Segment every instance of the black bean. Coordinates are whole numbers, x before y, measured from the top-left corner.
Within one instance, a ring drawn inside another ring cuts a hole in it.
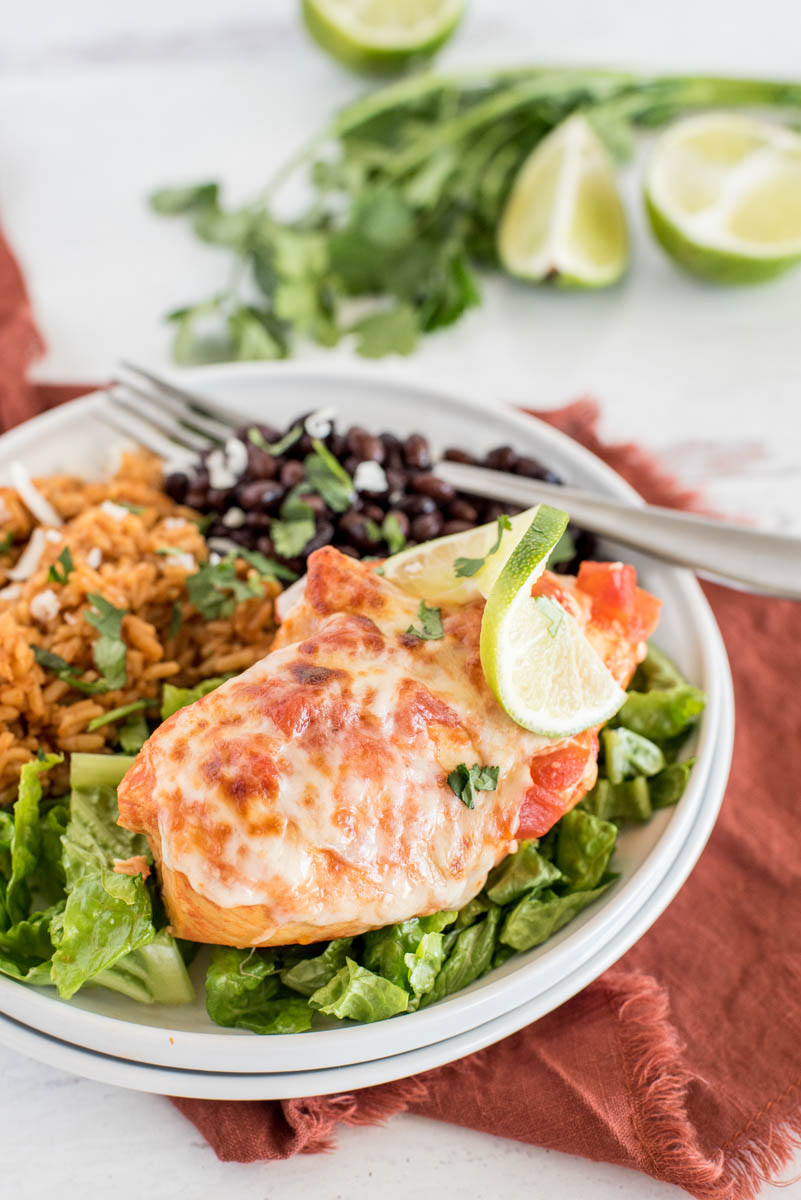
[[[312,511],[316,515],[322,515],[328,512],[327,505],[322,497],[315,493],[309,493],[302,497],[303,501]]]
[[[441,514],[437,512],[433,512],[417,516],[413,521],[411,527],[411,531],[414,538],[419,541],[427,541],[438,536],[443,528],[443,520]]]
[[[210,488],[207,492],[206,499],[208,506],[216,511],[224,511],[234,499],[235,493],[233,488],[227,489]]]
[[[476,460],[475,456],[459,448],[451,447],[444,451],[444,457],[446,460],[469,464],[475,464]]]
[[[443,525],[441,531],[442,535],[448,535],[466,531],[475,527],[475,523],[470,521],[460,520],[455,519],[446,521]]]
[[[340,553],[358,560],[361,556],[360,551],[351,545],[345,544],[340,544],[335,547]]]
[[[172,472],[165,477],[164,486],[166,494],[177,503],[183,503],[189,487],[189,477],[183,472]]]
[[[410,521],[408,515],[404,512],[398,509],[391,509],[386,516],[394,519],[400,532],[404,537],[408,537],[410,530]]]
[[[346,440],[345,436],[339,433],[332,431],[326,440],[328,447],[336,458],[341,460],[346,453]]]
[[[508,506],[495,501],[490,501],[485,504],[481,519],[482,523],[488,523],[496,520],[499,516],[508,511]]]
[[[248,462],[246,474],[249,479],[272,479],[277,475],[279,466],[277,459],[251,443],[247,445]]]
[[[388,485],[389,492],[404,492],[408,478],[407,472],[401,468],[385,468],[385,473]]]
[[[312,436],[304,432],[300,438],[286,451],[287,455],[291,455],[296,459],[304,458],[314,451],[313,441]]]
[[[265,510],[276,505],[284,494],[284,487],[277,480],[259,480],[248,483],[240,484],[237,489],[237,500],[240,507],[247,512],[251,510]]]
[[[431,497],[423,495],[413,495],[403,497],[399,500],[398,506],[411,517],[416,517],[422,515],[431,514],[435,512],[437,508],[435,501]]]
[[[360,513],[349,511],[339,518],[338,525],[338,532],[350,543],[365,551],[374,544],[367,531],[366,518]]]
[[[305,547],[303,553],[307,555],[320,548],[331,543],[335,533],[334,526],[330,520],[321,520],[317,525],[315,534]]]
[[[268,514],[258,511],[251,511],[246,513],[245,522],[245,526],[252,531],[256,532],[269,529],[272,519]]]
[[[415,433],[406,438],[403,447],[406,465],[416,470],[427,470],[431,464],[431,459],[428,441],[422,435]]]
[[[383,521],[385,515],[383,509],[376,504],[366,504],[362,509],[363,515],[367,518],[379,524]]]
[[[423,473],[415,476],[413,483],[414,491],[430,497],[440,504],[448,504],[456,495],[454,487],[447,481],[433,474]]]
[[[231,529],[223,526],[225,532],[222,536],[226,537],[231,541],[238,545],[249,548],[252,544],[253,539],[252,534],[247,528]]]
[[[206,538],[219,537],[228,537],[229,531],[227,527],[219,520],[215,520],[208,525],[205,531]]]
[[[270,425],[256,422],[251,422],[238,428],[235,435],[246,444],[253,444],[250,439],[251,430],[255,430],[258,438],[258,434],[267,444],[272,444],[278,441],[282,435],[276,428]]]
[[[288,489],[293,487],[303,479],[305,478],[305,468],[301,462],[294,460],[289,460],[284,462],[280,469],[280,479],[284,487]]]
[[[256,539],[255,546],[258,551],[268,557],[273,557],[275,554],[275,549],[272,541],[270,537],[266,535],[262,535]]]
[[[468,527],[476,524],[478,520],[478,510],[475,505],[461,497],[456,497],[448,506],[448,515],[455,520],[467,523]]]
[[[346,436],[347,450],[359,461],[370,461],[383,462],[385,455],[385,448],[380,438],[359,426],[352,426]]]
[[[538,479],[542,479],[545,473],[546,468],[537,460],[527,456],[520,456],[515,468],[516,473],[529,478]]]
[[[542,477],[543,481],[549,483],[560,486],[564,482],[561,476],[555,472],[549,469],[547,469]]]
[[[484,461],[486,466],[492,469],[503,471],[514,471],[517,463],[518,457],[517,453],[514,448],[508,445],[504,445],[491,450],[486,456]]]
[[[208,507],[207,502],[207,487],[193,483],[187,489],[183,502],[190,507],[200,510],[204,510]]]
[[[342,465],[348,474],[353,477],[359,465],[360,460],[351,454],[345,457],[342,461]]]

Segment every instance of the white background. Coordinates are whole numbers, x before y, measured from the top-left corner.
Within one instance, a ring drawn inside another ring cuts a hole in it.
[[[337,107],[364,87],[308,43],[291,0],[139,0],[130,6],[99,0],[29,0],[6,13],[0,37],[0,219],[21,260],[49,351],[36,370],[42,379],[87,381],[109,377],[120,355],[158,365],[168,356],[164,311],[214,291],[226,267],[218,253],[194,243],[179,225],[149,216],[144,196],[161,183],[220,177],[232,198],[245,197]],[[487,282],[484,303],[455,328],[429,338],[404,369],[439,383],[483,388],[489,396],[545,407],[591,392],[604,403],[604,432],[656,448],[689,483],[702,485],[716,506],[777,528],[801,528],[801,397],[799,393],[801,271],[761,288],[720,291],[679,274],[648,237],[640,204],[640,161],[624,173],[635,242],[633,267],[623,286],[595,296],[536,291],[500,279]],[[325,1197],[440,1197],[445,1191],[472,1197],[547,1195],[652,1200],[682,1193],[631,1173],[414,1118],[396,1118],[385,1128],[340,1131],[338,1152],[268,1165],[221,1165],[195,1131],[163,1099],[110,1089],[38,1065],[0,1049],[0,1140],[4,1181],[21,1200],[57,1193],[68,1200],[112,1189],[116,1198],[217,1197],[227,1191],[243,1200]],[[524,61],[794,77],[801,76],[801,9],[794,0],[675,0],[666,6],[622,0],[472,0],[469,16],[442,62],[500,64]],[[801,1198],[801,1185],[792,1185],[782,1196]]]

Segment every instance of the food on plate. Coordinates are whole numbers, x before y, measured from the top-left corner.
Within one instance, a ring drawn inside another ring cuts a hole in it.
[[[7,630],[0,651],[2,779],[13,808],[0,813],[0,972],[31,986],[55,985],[63,998],[91,983],[146,1003],[189,1003],[203,959],[191,965],[199,943],[213,944],[205,982],[207,1010],[214,1022],[264,1033],[299,1032],[324,1019],[377,1020],[432,1004],[556,933],[615,882],[610,863],[621,822],[644,820],[681,797],[693,763],[679,756],[705,700],[647,640],[656,624],[660,602],[638,587],[633,567],[587,558],[588,538],[563,535],[567,517],[548,507],[511,515],[454,492],[432,497],[426,439],[337,430],[334,418],[316,413],[274,433],[252,425],[179,478],[137,453],[105,484],[64,477],[31,479],[18,463],[2,493],[0,627]],[[520,706],[508,702],[509,647],[520,638],[532,674],[558,679],[558,687],[532,690],[519,670],[511,672]],[[501,446],[484,459],[497,468],[533,474],[547,469]],[[425,541],[417,516],[433,516],[444,541]],[[253,484],[280,483],[269,504]],[[556,737],[543,717],[573,722]]]

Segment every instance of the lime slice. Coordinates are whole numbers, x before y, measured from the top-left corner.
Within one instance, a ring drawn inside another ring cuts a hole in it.
[[[519,171],[508,197],[498,230],[498,250],[501,263],[510,274],[533,282],[550,281],[573,287],[604,287],[616,282],[624,272],[628,258],[628,236],[626,220],[610,156],[586,119],[578,113],[564,121],[537,145]]]
[[[547,506],[537,506],[507,519],[511,528],[507,529],[495,522],[414,546],[387,559],[382,567],[385,577],[410,594],[436,604],[463,604],[482,596],[487,596],[496,578],[517,544],[529,528],[540,509]],[[567,521],[566,514],[560,514],[563,520],[557,540]]]
[[[690,117],[672,126],[657,143],[646,174],[645,201],[654,233],[670,255],[687,270],[718,283],[751,283],[774,277],[801,260],[801,136],[781,126],[738,114],[718,113]]]
[[[519,542],[500,573],[490,593],[482,620],[480,647],[482,667],[488,683],[504,710],[516,723],[533,732],[555,738],[565,737],[600,724],[612,716],[622,705],[625,695],[572,616],[554,598],[531,596],[532,586],[544,569],[543,534],[538,518]]]
[[[390,72],[404,67],[411,61],[430,57],[453,33],[463,14],[466,0],[303,0],[302,12],[308,29],[316,41],[337,59],[357,69],[375,72]]]

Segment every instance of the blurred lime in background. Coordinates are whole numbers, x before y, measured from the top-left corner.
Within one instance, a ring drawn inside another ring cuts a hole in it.
[[[725,112],[696,115],[674,124],[660,139],[652,155],[645,181],[645,200],[653,231],[667,252],[687,270],[717,283],[751,283],[773,278],[801,260],[801,136],[784,126],[743,115]]]
[[[302,9],[305,22],[314,39],[335,58],[358,70],[379,74],[399,71],[416,62],[430,58],[453,34],[464,12],[466,0],[303,0]]]

